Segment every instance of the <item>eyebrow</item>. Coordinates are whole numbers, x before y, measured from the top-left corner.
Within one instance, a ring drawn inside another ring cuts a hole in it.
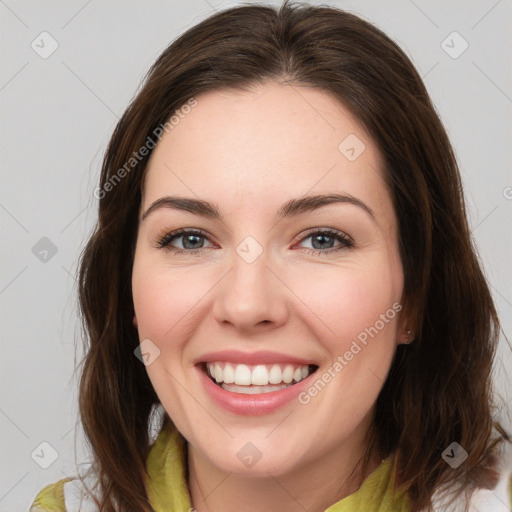
[[[291,199],[281,206],[275,216],[280,219],[293,216],[312,211],[327,205],[338,203],[351,204],[357,206],[363,210],[375,220],[374,214],[371,208],[362,201],[348,194],[328,194],[324,195],[317,195]],[[178,196],[166,196],[158,199],[149,206],[142,216],[140,222],[144,221],[150,214],[161,208],[167,208],[185,211],[211,219],[221,220],[222,216],[218,208],[213,204],[207,201],[197,199]]]

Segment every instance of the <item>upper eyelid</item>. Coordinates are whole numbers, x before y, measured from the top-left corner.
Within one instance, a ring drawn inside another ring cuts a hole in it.
[[[179,228],[175,230],[165,230],[156,236],[155,243],[157,246],[162,241],[168,238],[171,240],[175,239],[190,233],[203,237],[211,241],[216,239],[214,237],[205,231],[198,228]],[[170,243],[169,241],[167,245]]]

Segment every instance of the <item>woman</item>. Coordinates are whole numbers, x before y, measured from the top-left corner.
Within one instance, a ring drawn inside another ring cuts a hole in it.
[[[177,511],[288,510],[351,512],[446,510],[469,510],[470,503],[495,511],[506,506],[508,477],[499,467],[501,442],[510,436],[494,421],[491,370],[500,328],[492,299],[471,242],[458,169],[450,143],[417,71],[397,45],[371,24],[339,9],[284,3],[278,11],[268,6],[244,6],[221,11],[186,32],[166,49],[149,71],[144,85],[117,125],[106,154],[98,190],[99,220],[80,261],[80,302],[88,344],[80,386],[80,416],[95,457],[89,474],[59,481],[40,492],[31,510]]]

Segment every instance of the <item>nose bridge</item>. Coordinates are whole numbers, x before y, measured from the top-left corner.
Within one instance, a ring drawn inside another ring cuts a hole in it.
[[[220,287],[216,299],[215,315],[220,322],[228,322],[242,329],[249,329],[259,324],[266,324],[270,322],[274,324],[280,324],[285,320],[287,313],[286,299],[283,288],[267,266],[271,266],[270,252],[252,236],[247,236],[235,249],[231,258],[232,269]]]

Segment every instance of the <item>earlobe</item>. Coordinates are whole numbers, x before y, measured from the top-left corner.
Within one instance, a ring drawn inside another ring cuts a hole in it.
[[[397,327],[398,337],[396,341],[397,345],[408,345],[414,341],[415,337],[415,332],[417,328],[417,312],[415,306],[408,301],[400,313],[401,317]]]
[[[399,337],[397,344],[410,344],[414,339],[414,337],[410,329],[405,329]]]

